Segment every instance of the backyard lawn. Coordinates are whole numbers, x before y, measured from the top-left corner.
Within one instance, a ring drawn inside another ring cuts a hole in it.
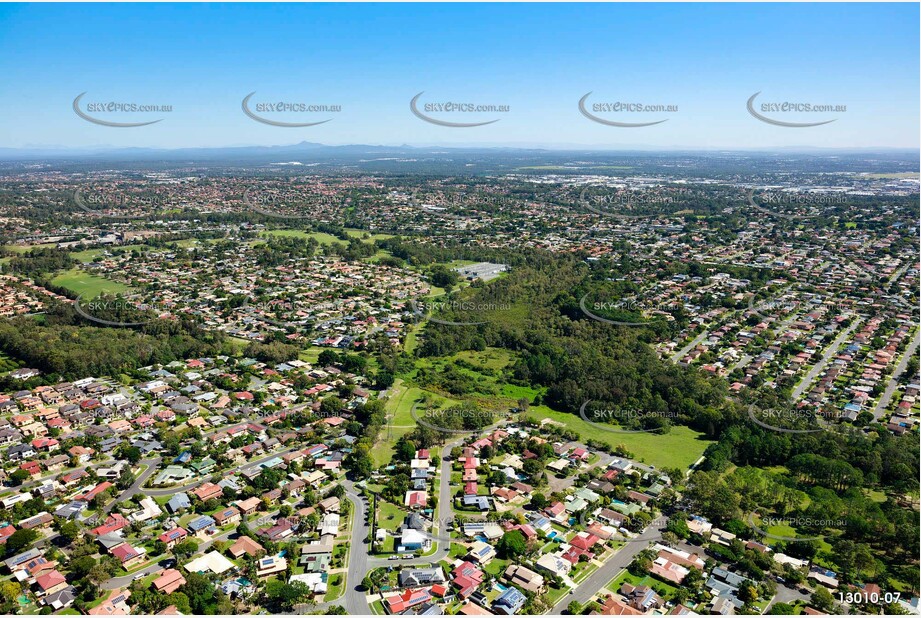
[[[662,597],[668,599],[672,597],[677,590],[677,588],[648,575],[644,576],[638,576],[631,574],[628,570],[623,570],[619,575],[606,586],[607,590],[614,592],[618,591],[623,583],[627,582],[635,586],[639,586],[643,585],[651,587]]]
[[[377,501],[378,508],[377,521],[377,527],[393,532],[401,525],[407,512],[401,508],[383,499]]]

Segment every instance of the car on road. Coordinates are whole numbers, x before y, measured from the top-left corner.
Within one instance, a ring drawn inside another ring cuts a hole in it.
[[[400,556],[398,555],[392,555],[388,557],[388,560],[396,560],[400,559]]]
[[[132,581],[137,581],[145,577],[146,575],[146,573],[142,573],[144,572],[140,573],[139,573],[133,576]]]

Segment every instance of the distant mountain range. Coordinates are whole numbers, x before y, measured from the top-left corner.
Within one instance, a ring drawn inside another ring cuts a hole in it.
[[[621,148],[568,145],[561,147],[540,147],[487,145],[479,146],[394,146],[357,144],[351,145],[328,145],[305,141],[291,145],[171,148],[125,148],[101,146],[88,148],[46,147],[0,148],[0,160],[70,159],[78,159],[182,161],[244,160],[284,162],[293,158],[319,160],[338,157],[383,156],[406,156],[487,153],[493,155],[504,153],[515,154],[548,154],[579,153],[627,154],[633,152],[647,156],[654,153],[674,155],[685,153],[699,155],[709,153],[771,153],[829,155],[837,153],[852,155],[859,153],[911,153],[917,157],[918,150],[885,148],[837,149],[816,148],[807,146],[763,149],[712,149],[704,150],[688,148],[664,149],[653,149],[635,146]]]

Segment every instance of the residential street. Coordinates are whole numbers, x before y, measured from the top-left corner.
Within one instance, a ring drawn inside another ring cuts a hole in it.
[[[861,318],[855,318],[851,324],[835,338],[835,339],[825,350],[819,362],[814,365],[793,390],[791,396],[791,401],[797,401],[802,394],[809,388],[848,337],[863,321]]]
[[[910,359],[916,355],[919,347],[919,340],[921,340],[921,331],[917,331],[905,351],[889,379],[887,386],[880,399],[873,411],[874,418],[878,420],[882,417],[888,406],[892,397],[896,391],[898,386],[898,379],[904,372]]]
[[[366,592],[360,589],[361,582],[370,569],[382,566],[426,565],[444,560],[450,552],[450,543],[438,539],[439,536],[450,534],[443,529],[454,517],[451,502],[450,482],[451,464],[449,457],[451,449],[463,443],[463,437],[446,445],[441,449],[439,485],[438,489],[439,529],[433,540],[436,548],[432,554],[412,559],[390,560],[384,557],[370,557],[367,540],[370,534],[370,526],[365,523],[366,511],[370,506],[364,498],[358,494],[352,482],[347,480],[343,481],[347,497],[353,503],[354,514],[345,595],[339,599],[328,604],[339,604],[345,607],[349,614],[369,614],[370,609],[366,599]]]
[[[606,584],[614,578],[625,568],[630,564],[634,557],[650,544],[645,542],[628,542],[612,556],[597,570],[579,585],[569,594],[560,599],[554,607],[547,613],[552,614],[562,614],[571,601],[576,601],[581,605],[588,603],[597,593],[603,591]],[[648,537],[655,529],[651,525],[641,532],[640,536]]]

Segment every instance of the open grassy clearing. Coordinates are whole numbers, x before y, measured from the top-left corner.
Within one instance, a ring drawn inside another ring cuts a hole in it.
[[[394,532],[400,527],[407,513],[405,510],[385,500],[381,499],[377,501],[378,510],[376,522],[379,528]]]
[[[432,407],[443,409],[460,404],[461,400],[442,396],[427,390],[412,386],[406,387],[404,386],[396,397],[389,400],[386,409],[390,418],[390,422],[394,427],[415,426],[416,422],[412,414],[413,405],[419,404],[423,409]]]
[[[555,411],[545,406],[532,406],[527,415],[536,420],[548,418],[561,423],[579,435],[582,440],[593,439],[614,446],[622,445],[633,454],[637,461],[659,467],[675,467],[685,470],[698,460],[705,449],[714,441],[703,439],[703,435],[683,426],[673,426],[668,434],[646,433],[618,433],[611,431],[605,431],[574,414]]]
[[[451,269],[463,266],[468,266],[477,263],[476,261],[472,260],[467,260],[457,259],[443,264]]]
[[[349,236],[361,239],[366,242],[372,242],[376,240],[386,240],[394,237],[394,234],[380,233],[373,233],[366,230],[352,229],[347,229],[346,232]],[[364,238],[367,234],[368,238]]]
[[[440,409],[460,404],[460,400],[444,397],[433,392],[406,384],[402,379],[398,378],[390,390],[390,395],[385,407],[388,418],[388,424],[382,429],[381,434],[371,451],[374,466],[386,465],[393,455],[395,445],[399,438],[411,432],[416,427],[416,421],[412,415],[413,405],[426,401]]]
[[[260,233],[260,237],[266,238],[270,236],[288,238],[298,238],[305,239],[313,238],[320,244],[345,243],[342,240],[330,234],[321,232],[309,232],[302,230],[281,229],[279,230],[268,230]]]
[[[123,284],[90,274],[78,268],[74,268],[59,274],[52,279],[52,284],[66,288],[86,298],[93,298],[102,294],[114,294],[126,292],[131,288]]]
[[[317,346],[311,346],[306,349],[301,351],[299,355],[299,360],[313,364],[315,364],[318,362],[318,358],[320,354],[325,348]]]
[[[307,239],[312,238],[321,244],[346,243],[343,240],[331,234],[320,232],[310,232],[302,230],[290,229],[281,229],[277,230],[266,230],[259,235],[266,238],[270,236]],[[372,243],[376,240],[383,239],[392,238],[392,235],[380,233],[372,234],[363,230],[358,230],[350,229],[345,231],[350,237],[359,239],[363,242]],[[364,237],[367,233],[368,237]]]

